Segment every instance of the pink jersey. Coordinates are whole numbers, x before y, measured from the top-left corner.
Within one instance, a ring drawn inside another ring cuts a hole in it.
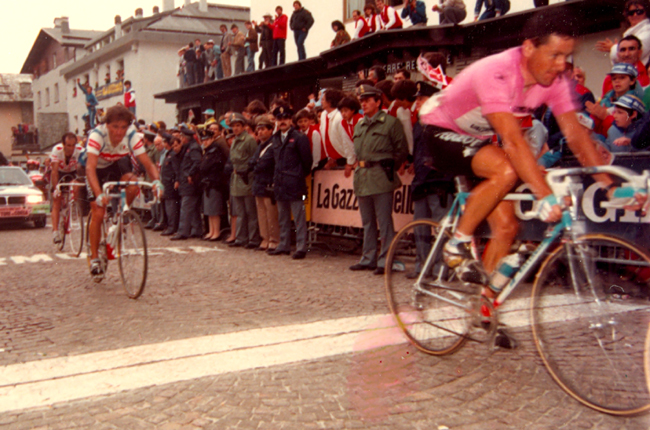
[[[123,140],[116,146],[112,145],[108,136],[108,132],[105,124],[101,124],[91,132],[88,138],[87,150],[88,154],[94,154],[98,156],[97,168],[102,169],[107,167],[118,160],[131,154],[135,157],[146,153],[143,141],[143,135],[137,132],[137,129],[132,125],[130,125]]]
[[[438,95],[440,104],[429,112],[421,113],[420,119],[423,124],[433,125],[481,138],[488,138],[495,133],[485,116],[486,114],[508,112],[518,117],[530,116],[535,109],[544,104],[550,107],[556,116],[578,109],[574,101],[568,80],[562,76],[556,78],[550,86],[534,85],[524,92],[524,78],[520,70],[522,57],[521,47],[517,47],[480,60],[468,67],[454,79],[453,83]]]

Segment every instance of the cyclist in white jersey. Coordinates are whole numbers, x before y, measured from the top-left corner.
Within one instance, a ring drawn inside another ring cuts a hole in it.
[[[52,209],[53,242],[57,244],[61,242],[61,238],[58,230],[59,224],[59,215],[61,207],[61,196],[57,189],[57,185],[61,177],[68,175],[76,175],[79,157],[84,148],[77,143],[77,139],[74,133],[68,132],[62,136],[62,142],[54,146],[50,156],[52,170],[51,175]],[[76,189],[71,191],[75,193]]]
[[[90,271],[96,282],[104,277],[102,264],[98,257],[99,242],[101,237],[101,226],[105,213],[105,208],[110,199],[102,193],[102,187],[104,183],[112,181],[134,181],[139,178],[129,171],[131,166],[129,158],[131,154],[142,164],[149,175],[153,180],[154,191],[162,195],[163,189],[156,167],[145,152],[143,137],[132,124],[133,117],[129,110],[120,104],[108,109],[105,118],[105,123],[98,126],[90,133],[87,144],[86,181],[92,214],[89,230],[89,238],[91,250],[91,258]],[[128,203],[132,202],[139,190],[135,185],[126,189]]]

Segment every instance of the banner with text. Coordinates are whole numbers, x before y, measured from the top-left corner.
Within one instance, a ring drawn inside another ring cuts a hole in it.
[[[320,224],[355,227],[362,227],[361,217],[359,211],[358,202],[353,190],[353,177],[346,178],[343,170],[320,170],[315,172],[311,197],[312,201],[311,221]],[[393,219],[396,231],[412,220],[414,211],[410,188],[413,178],[413,174],[406,174],[400,177],[403,185],[394,192],[393,203]]]

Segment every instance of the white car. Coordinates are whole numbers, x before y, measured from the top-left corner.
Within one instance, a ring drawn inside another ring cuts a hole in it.
[[[50,210],[48,202],[43,192],[33,184],[31,180],[27,175],[20,167],[6,166],[0,167],[0,222],[9,221],[29,221],[34,222],[35,227],[41,228],[46,226],[47,216]]]

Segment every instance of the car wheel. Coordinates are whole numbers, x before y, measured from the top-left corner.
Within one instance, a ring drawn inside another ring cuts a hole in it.
[[[34,226],[37,228],[42,228],[46,227],[47,222],[47,218],[44,216],[45,217],[40,217],[34,220]]]

